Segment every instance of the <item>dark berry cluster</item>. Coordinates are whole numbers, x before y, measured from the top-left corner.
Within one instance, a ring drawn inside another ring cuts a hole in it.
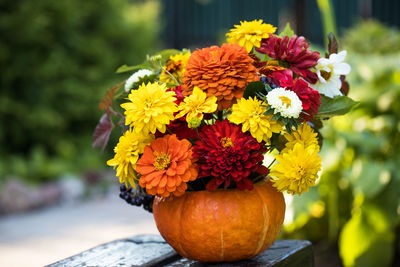
[[[274,89],[278,87],[280,87],[274,83],[273,83],[271,78],[265,76],[261,76],[260,81],[264,83],[264,84],[268,84],[272,89]]]
[[[147,194],[140,189],[132,189],[131,187],[127,188],[125,185],[121,185],[120,188],[120,195],[119,193],[120,198],[124,199],[128,204],[138,206],[138,207],[143,206],[144,209],[150,212],[152,212],[152,211],[154,196],[150,195]]]

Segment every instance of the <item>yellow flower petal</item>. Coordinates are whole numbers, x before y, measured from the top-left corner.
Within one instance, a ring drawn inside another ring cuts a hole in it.
[[[230,30],[230,32],[226,34],[227,38],[227,42],[232,43],[236,43],[245,48],[247,52],[251,51],[253,47],[260,47],[262,39],[267,38],[278,29],[270,24],[263,23],[263,21],[261,20],[248,21],[240,22],[240,25],[235,25],[235,28]]]
[[[174,91],[167,91],[165,84],[149,83],[147,85],[143,84],[136,90],[132,90],[128,97],[130,102],[122,104],[121,107],[125,109],[125,116],[126,114],[125,124],[135,129],[135,132],[144,134],[155,133],[157,129],[162,129],[164,134],[165,130],[165,125],[168,125],[174,118],[174,113],[178,111],[178,107],[174,102],[176,99]]]
[[[307,192],[309,187],[315,185],[315,182],[318,177],[318,173],[321,168],[321,159],[318,154],[319,148],[317,145],[312,145],[305,147],[303,143],[299,142],[294,145],[293,149],[279,155],[274,155],[278,163],[272,166],[270,174],[274,186],[280,191],[286,191],[291,195],[297,194],[301,195],[303,192]]]
[[[249,131],[252,136],[257,139],[258,142],[264,141],[268,143],[273,133],[280,133],[282,128],[282,124],[276,120],[272,120],[272,115],[264,115],[267,109],[264,105],[267,105],[259,100],[255,98],[250,98],[248,99],[240,98],[237,103],[232,106],[232,112],[228,119],[231,122],[239,125],[242,124],[242,131],[244,132]]]
[[[119,139],[118,143],[114,149],[115,154],[113,158],[107,161],[107,165],[112,166],[117,169],[116,174],[119,178],[121,184],[129,185],[132,187],[136,187],[135,182],[134,182],[137,178],[135,170],[136,168],[136,163],[139,158],[139,154],[143,153],[145,146],[149,144],[154,139],[154,135],[144,135],[140,133],[136,133],[130,129],[123,134]]]

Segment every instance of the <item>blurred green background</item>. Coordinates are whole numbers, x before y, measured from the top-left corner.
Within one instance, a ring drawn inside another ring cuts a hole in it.
[[[98,101],[108,88],[127,77],[114,74],[117,67],[123,64],[134,65],[143,61],[146,55],[165,47],[176,48],[194,48],[221,42],[226,31],[241,20],[262,19],[277,26],[283,26],[288,20],[297,33],[306,36],[318,50],[323,51],[324,38],[332,30],[338,37],[340,48],[348,51],[347,62],[353,67],[349,77],[351,98],[361,102],[359,106],[349,114],[325,122],[324,135],[322,176],[318,185],[300,197],[288,198],[289,212],[282,237],[309,239],[315,244],[317,266],[400,266],[400,176],[396,168],[400,163],[400,2],[395,0],[363,0],[345,1],[309,0],[259,1],[199,0],[195,1],[179,0],[170,1],[110,0],[85,1],[73,0],[26,0],[22,1],[0,0],[0,63],[1,69],[0,96],[0,188],[8,180],[18,178],[35,185],[55,180],[67,173],[81,174],[105,169],[105,161],[111,157],[112,145],[102,154],[91,146],[92,132],[101,114],[97,107]]]

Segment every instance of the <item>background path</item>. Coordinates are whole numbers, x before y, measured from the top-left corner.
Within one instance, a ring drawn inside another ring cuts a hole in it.
[[[4,217],[0,217],[0,266],[12,267],[17,266],[42,266],[70,256],[100,244],[138,234],[158,233],[152,215],[141,208],[130,206],[120,199],[117,192],[111,192],[108,196],[83,202],[71,204],[23,214]]]

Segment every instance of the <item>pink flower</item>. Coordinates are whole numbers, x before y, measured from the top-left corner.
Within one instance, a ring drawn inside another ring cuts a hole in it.
[[[312,83],[316,82],[318,78],[315,73],[309,70],[309,68],[316,66],[320,56],[319,52],[312,51],[308,49],[310,45],[303,36],[298,37],[297,35],[293,35],[290,39],[287,35],[282,38],[272,35],[270,37],[262,40],[260,48],[255,49],[261,53],[266,54],[272,58],[280,60],[286,62],[290,64],[291,68],[297,75],[301,76],[308,81]]]

